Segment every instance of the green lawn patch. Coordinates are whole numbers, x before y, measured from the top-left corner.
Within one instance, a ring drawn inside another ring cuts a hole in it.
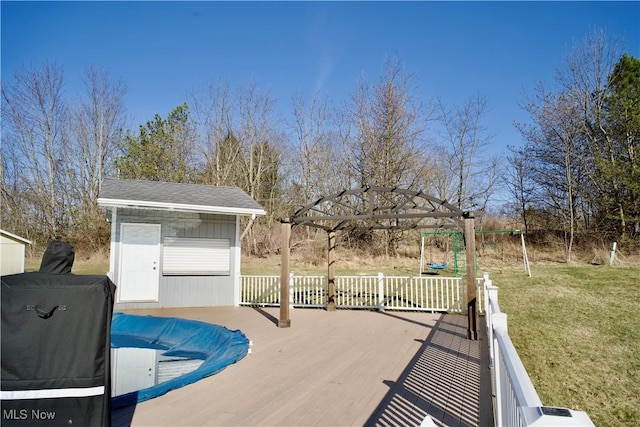
[[[587,412],[597,426],[640,426],[640,268],[615,268],[599,266],[534,266],[531,279],[519,269],[504,269],[489,273],[498,289],[500,309],[507,314],[509,334],[544,405],[567,407]]]

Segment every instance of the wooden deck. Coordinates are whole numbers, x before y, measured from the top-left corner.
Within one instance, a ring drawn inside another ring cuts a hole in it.
[[[215,375],[136,406],[113,411],[112,426],[419,426],[428,414],[437,426],[493,426],[488,355],[484,333],[479,341],[466,340],[466,317],[461,315],[347,310],[330,312],[320,309],[295,309],[291,311],[291,328],[280,329],[276,327],[278,308],[222,307],[223,308],[140,310],[128,312],[196,319],[242,330],[253,343],[251,354]]]

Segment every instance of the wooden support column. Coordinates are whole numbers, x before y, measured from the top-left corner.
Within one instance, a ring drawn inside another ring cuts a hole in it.
[[[465,232],[466,262],[466,283],[467,297],[468,319],[468,331],[467,335],[468,339],[474,340],[478,340],[478,326],[476,273],[475,268],[475,237],[474,216],[474,212],[464,212]]]
[[[334,231],[330,231],[328,234],[328,251],[327,255],[328,263],[328,290],[327,311],[335,311],[336,309],[335,294],[336,296],[335,279],[335,255],[334,253],[336,245],[336,237]]]
[[[287,328],[291,326],[290,315],[290,301],[289,294],[290,280],[289,265],[290,243],[291,223],[283,221],[281,225],[282,238],[281,249],[281,265],[280,288],[280,317],[277,326],[280,328]]]

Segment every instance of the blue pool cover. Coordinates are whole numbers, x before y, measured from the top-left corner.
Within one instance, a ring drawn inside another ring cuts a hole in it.
[[[133,315],[121,313],[114,313],[112,321],[111,336],[111,346],[115,348],[124,347],[134,347],[166,350],[163,355],[205,360],[198,369],[181,376],[145,389],[114,397],[112,401],[112,409],[132,405],[164,394],[171,390],[182,387],[219,372],[227,366],[241,360],[248,352],[250,340],[239,330],[232,331],[222,326],[198,321],[177,318]]]

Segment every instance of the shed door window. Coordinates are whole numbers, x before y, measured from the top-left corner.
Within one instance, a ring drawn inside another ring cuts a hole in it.
[[[181,238],[183,237],[165,237],[163,241],[163,275],[230,275],[230,239]]]

